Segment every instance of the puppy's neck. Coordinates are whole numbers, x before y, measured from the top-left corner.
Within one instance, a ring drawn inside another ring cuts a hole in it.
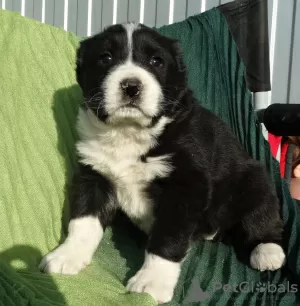
[[[108,124],[98,119],[96,115],[90,110],[86,110],[80,109],[77,128],[80,136],[81,140],[93,138],[103,136],[101,137],[109,136],[110,139],[114,135],[119,138],[120,136],[124,137],[124,140],[130,138],[131,140],[148,141],[152,138],[156,138],[161,135],[166,126],[172,121],[171,119],[163,116],[157,121],[155,125],[148,127],[142,126],[134,122],[129,122],[125,121],[118,124]]]

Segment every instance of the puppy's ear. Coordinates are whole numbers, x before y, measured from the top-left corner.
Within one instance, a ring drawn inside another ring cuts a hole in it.
[[[184,62],[184,58],[180,42],[178,40],[174,40],[172,45],[173,49],[174,57],[176,62],[177,68],[179,72],[185,72],[186,70],[186,68]]]
[[[83,59],[84,51],[85,47],[83,42],[80,42],[79,48],[77,49],[76,60],[76,79],[78,84],[82,87],[83,85],[83,68],[82,70],[83,64]]]

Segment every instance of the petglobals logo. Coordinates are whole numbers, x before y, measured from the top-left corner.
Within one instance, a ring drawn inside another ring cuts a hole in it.
[[[201,288],[198,280],[194,279],[192,282],[189,290],[186,297],[185,302],[191,303],[192,302],[201,302],[213,297],[213,292],[236,293],[265,293],[269,294],[280,293],[298,293],[299,289],[297,284],[292,284],[288,281],[287,283],[281,284],[273,284],[270,282],[242,282],[237,284],[233,284],[213,283],[208,289],[204,290]]]
[[[288,293],[286,292],[294,293],[298,292],[298,285],[296,284],[292,284],[288,281],[287,283],[283,284],[274,284],[268,281],[269,282],[257,282],[259,283],[251,282],[242,282],[238,284],[228,284],[216,283],[212,285],[212,292],[217,292],[215,291],[221,290],[224,292],[233,292],[252,293],[256,292],[267,293]]]

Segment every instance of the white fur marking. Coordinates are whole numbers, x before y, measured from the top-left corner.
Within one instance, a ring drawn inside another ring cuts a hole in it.
[[[79,114],[78,127],[81,140],[78,142],[77,147],[82,163],[89,165],[113,182],[116,189],[117,198],[121,208],[130,218],[146,232],[148,232],[153,221],[152,206],[144,191],[145,188],[150,181],[157,177],[165,177],[171,172],[172,168],[169,162],[170,155],[147,158],[145,162],[141,161],[140,156],[146,154],[152,147],[156,145],[156,139],[162,132],[165,127],[171,120],[163,116],[153,128],[145,128],[135,125],[108,125],[98,120],[96,116],[90,111],[85,111],[81,110]]]
[[[180,272],[180,263],[176,263],[165,259],[159,256],[150,253],[147,254],[143,265],[141,269],[137,272],[135,276],[130,279],[128,283],[127,288],[129,291],[134,292],[142,293],[142,292],[150,294],[158,303],[164,303],[169,302],[172,298],[174,289],[177,283]]]
[[[283,250],[281,246],[277,244],[273,243],[262,243],[258,245],[257,245],[253,251],[252,252],[250,258],[250,263],[252,268],[257,269],[261,271],[270,270],[272,271],[276,270],[280,268],[284,265],[285,261],[285,255]]]
[[[123,25],[127,33],[128,49],[129,54],[128,55],[128,61],[131,61],[132,59],[132,52],[133,48],[132,41],[133,32],[140,27],[139,26],[139,25],[135,23],[128,23],[124,25]]]
[[[68,236],[64,243],[44,257],[38,268],[45,272],[51,273],[72,274],[76,274],[90,263],[93,255],[103,235],[103,230],[97,217],[90,216],[71,220],[69,226],[69,231]]]

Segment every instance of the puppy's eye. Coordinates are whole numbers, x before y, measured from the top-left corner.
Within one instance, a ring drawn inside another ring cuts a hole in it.
[[[152,65],[154,67],[159,67],[157,68],[163,67],[164,63],[163,59],[162,58],[157,56],[153,56],[150,61],[150,65]]]
[[[99,59],[98,62],[100,65],[105,66],[110,64],[112,60],[112,56],[111,54],[107,52],[107,53],[102,54]]]

